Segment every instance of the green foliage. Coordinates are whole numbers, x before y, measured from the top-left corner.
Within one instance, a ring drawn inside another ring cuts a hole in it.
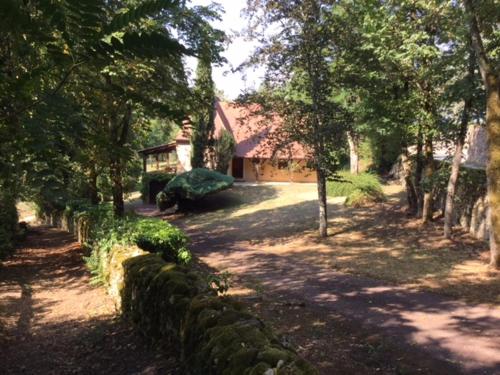
[[[106,267],[109,261],[109,254],[115,245],[126,246],[135,245],[145,251],[157,253],[166,260],[182,264],[188,264],[191,260],[191,254],[187,247],[188,239],[180,229],[160,219],[144,218],[133,215],[117,218],[113,213],[113,208],[111,204],[92,205],[86,200],[69,201],[62,214],[67,222],[76,222],[77,228],[73,228],[74,231],[85,231],[83,239],[92,252],[86,259],[87,265],[93,275],[93,281],[100,284],[106,280]]]
[[[193,130],[191,138],[192,151],[191,152],[191,164],[193,168],[203,168],[205,165],[205,158],[212,139],[214,128],[214,108],[215,102],[214,83],[212,77],[212,70],[210,58],[204,53],[199,60],[196,72],[196,78],[194,92],[196,102],[193,107]]]
[[[186,264],[190,262],[191,258],[191,253],[187,248],[188,240],[185,234],[178,228],[164,221],[155,219],[142,219],[137,221],[134,229],[135,233],[134,240],[137,246],[142,249],[149,252],[161,254],[162,258],[167,261],[182,264]]]
[[[236,144],[235,140],[231,133],[224,129],[218,138],[214,140],[213,153],[213,162],[216,171],[226,175],[235,152]]]
[[[473,207],[477,200],[486,194],[486,172],[481,169],[474,169],[461,166],[456,189],[454,205],[454,211],[465,213],[465,217],[470,217],[472,212]],[[451,171],[451,165],[446,162],[442,162],[434,175],[432,180],[427,183],[431,186],[436,197],[444,197],[446,194],[447,186]],[[437,201],[442,201],[441,199],[437,199]]]
[[[175,174],[163,172],[146,172],[148,173],[143,173],[141,181],[141,188],[140,186],[141,197],[144,202],[148,201],[150,193],[150,186],[152,182],[157,183],[164,186],[161,188],[164,188],[167,184],[175,175]]]
[[[209,286],[212,290],[218,294],[223,294],[227,293],[230,287],[231,283],[230,284],[231,275],[228,271],[224,271],[217,274],[209,274],[207,278],[207,282]]]
[[[385,196],[381,190],[373,188],[373,186],[365,186],[357,189],[350,193],[346,198],[344,205],[352,207],[362,207],[374,203],[382,202],[386,200]]]
[[[187,172],[183,173],[175,177],[168,183],[163,192],[159,193],[157,197],[158,208],[163,209],[172,206],[175,202],[180,203],[186,200],[193,201],[202,198],[208,194],[212,194],[231,187],[235,181],[233,177],[203,168],[197,168]]]
[[[338,179],[328,181],[327,186],[327,194],[332,197],[345,196],[349,195],[357,190],[375,190],[382,191],[380,180],[376,175],[369,173],[361,173],[356,175],[352,174],[347,171],[342,171],[338,173]]]

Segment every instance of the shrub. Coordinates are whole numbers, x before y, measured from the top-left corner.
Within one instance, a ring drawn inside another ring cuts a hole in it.
[[[142,200],[145,202],[153,203],[149,201],[151,195],[156,196],[157,193],[164,189],[167,184],[171,179],[175,177],[175,174],[163,172],[147,172],[142,175],[140,191]],[[151,187],[153,187],[153,191],[150,191]]]
[[[195,200],[203,198],[205,195],[212,194],[231,187],[234,182],[234,178],[214,171],[203,168],[196,168],[192,170],[178,175],[169,182],[163,191],[157,195],[157,204],[160,209],[171,206],[173,202],[181,203],[187,200]]]
[[[354,175],[346,171],[342,171],[338,173],[338,180],[327,182],[327,195],[333,197],[344,196],[348,196],[357,190],[373,191],[377,190],[383,192],[379,178],[375,175],[370,173],[361,173],[357,175]]]
[[[346,196],[345,204],[348,206],[359,207],[371,203],[380,202],[385,200],[385,198],[379,178],[375,175],[370,173],[363,173],[356,175],[354,175],[346,171],[341,171],[337,180],[327,182],[327,194],[333,197]]]
[[[346,197],[344,204],[351,207],[361,207],[373,203],[382,202],[386,200],[386,198],[381,189],[375,189],[371,187],[362,187],[355,190]]]
[[[191,254],[187,248],[188,240],[185,234],[178,228],[164,221],[156,219],[139,219],[135,226],[135,242],[138,247],[146,251],[160,254],[164,260],[183,264],[189,263],[191,259]]]

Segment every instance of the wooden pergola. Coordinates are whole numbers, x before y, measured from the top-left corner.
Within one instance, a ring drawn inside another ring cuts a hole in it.
[[[143,160],[143,171],[147,173],[147,161],[149,157],[153,157],[156,162],[156,170],[160,170],[160,155],[162,154],[166,155],[167,165],[167,170],[175,172],[175,167],[170,166],[170,154],[176,152],[176,145],[175,141],[170,143],[161,145],[147,148],[137,151],[141,156]]]

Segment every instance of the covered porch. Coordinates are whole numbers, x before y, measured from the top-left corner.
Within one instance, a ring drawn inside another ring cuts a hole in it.
[[[170,143],[161,145],[147,148],[137,151],[142,158],[143,162],[143,173],[151,172],[155,171],[171,173],[176,173],[177,169],[177,165],[178,161],[175,142]]]

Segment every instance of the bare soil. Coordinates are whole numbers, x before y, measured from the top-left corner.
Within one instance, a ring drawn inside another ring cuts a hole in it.
[[[239,186],[201,202],[197,211],[187,215],[168,215],[164,218],[184,228],[192,239],[192,248],[202,265],[217,271],[227,271],[233,275],[233,286],[230,293],[246,301],[251,308],[273,324],[282,335],[290,338],[303,356],[316,364],[325,375],[340,369],[347,374],[393,373],[398,374],[500,374],[500,273],[487,270],[487,245],[456,228],[454,241],[442,239],[440,221],[423,227],[415,220],[406,216],[401,199],[401,188],[397,186],[386,187],[387,203],[357,209],[345,208],[340,197],[329,201],[330,225],[329,237],[325,240],[318,239],[316,232],[317,203],[313,186],[305,185],[284,186]],[[158,215],[154,208],[142,207],[137,210],[145,215]],[[290,301],[297,301],[298,305],[290,305]]]
[[[82,259],[83,251],[70,235],[57,229],[39,227],[34,229],[13,257],[0,264],[0,373],[9,374],[180,374],[176,351],[172,347],[154,348],[127,323],[117,316],[113,303],[102,287],[91,287],[90,278]]]

